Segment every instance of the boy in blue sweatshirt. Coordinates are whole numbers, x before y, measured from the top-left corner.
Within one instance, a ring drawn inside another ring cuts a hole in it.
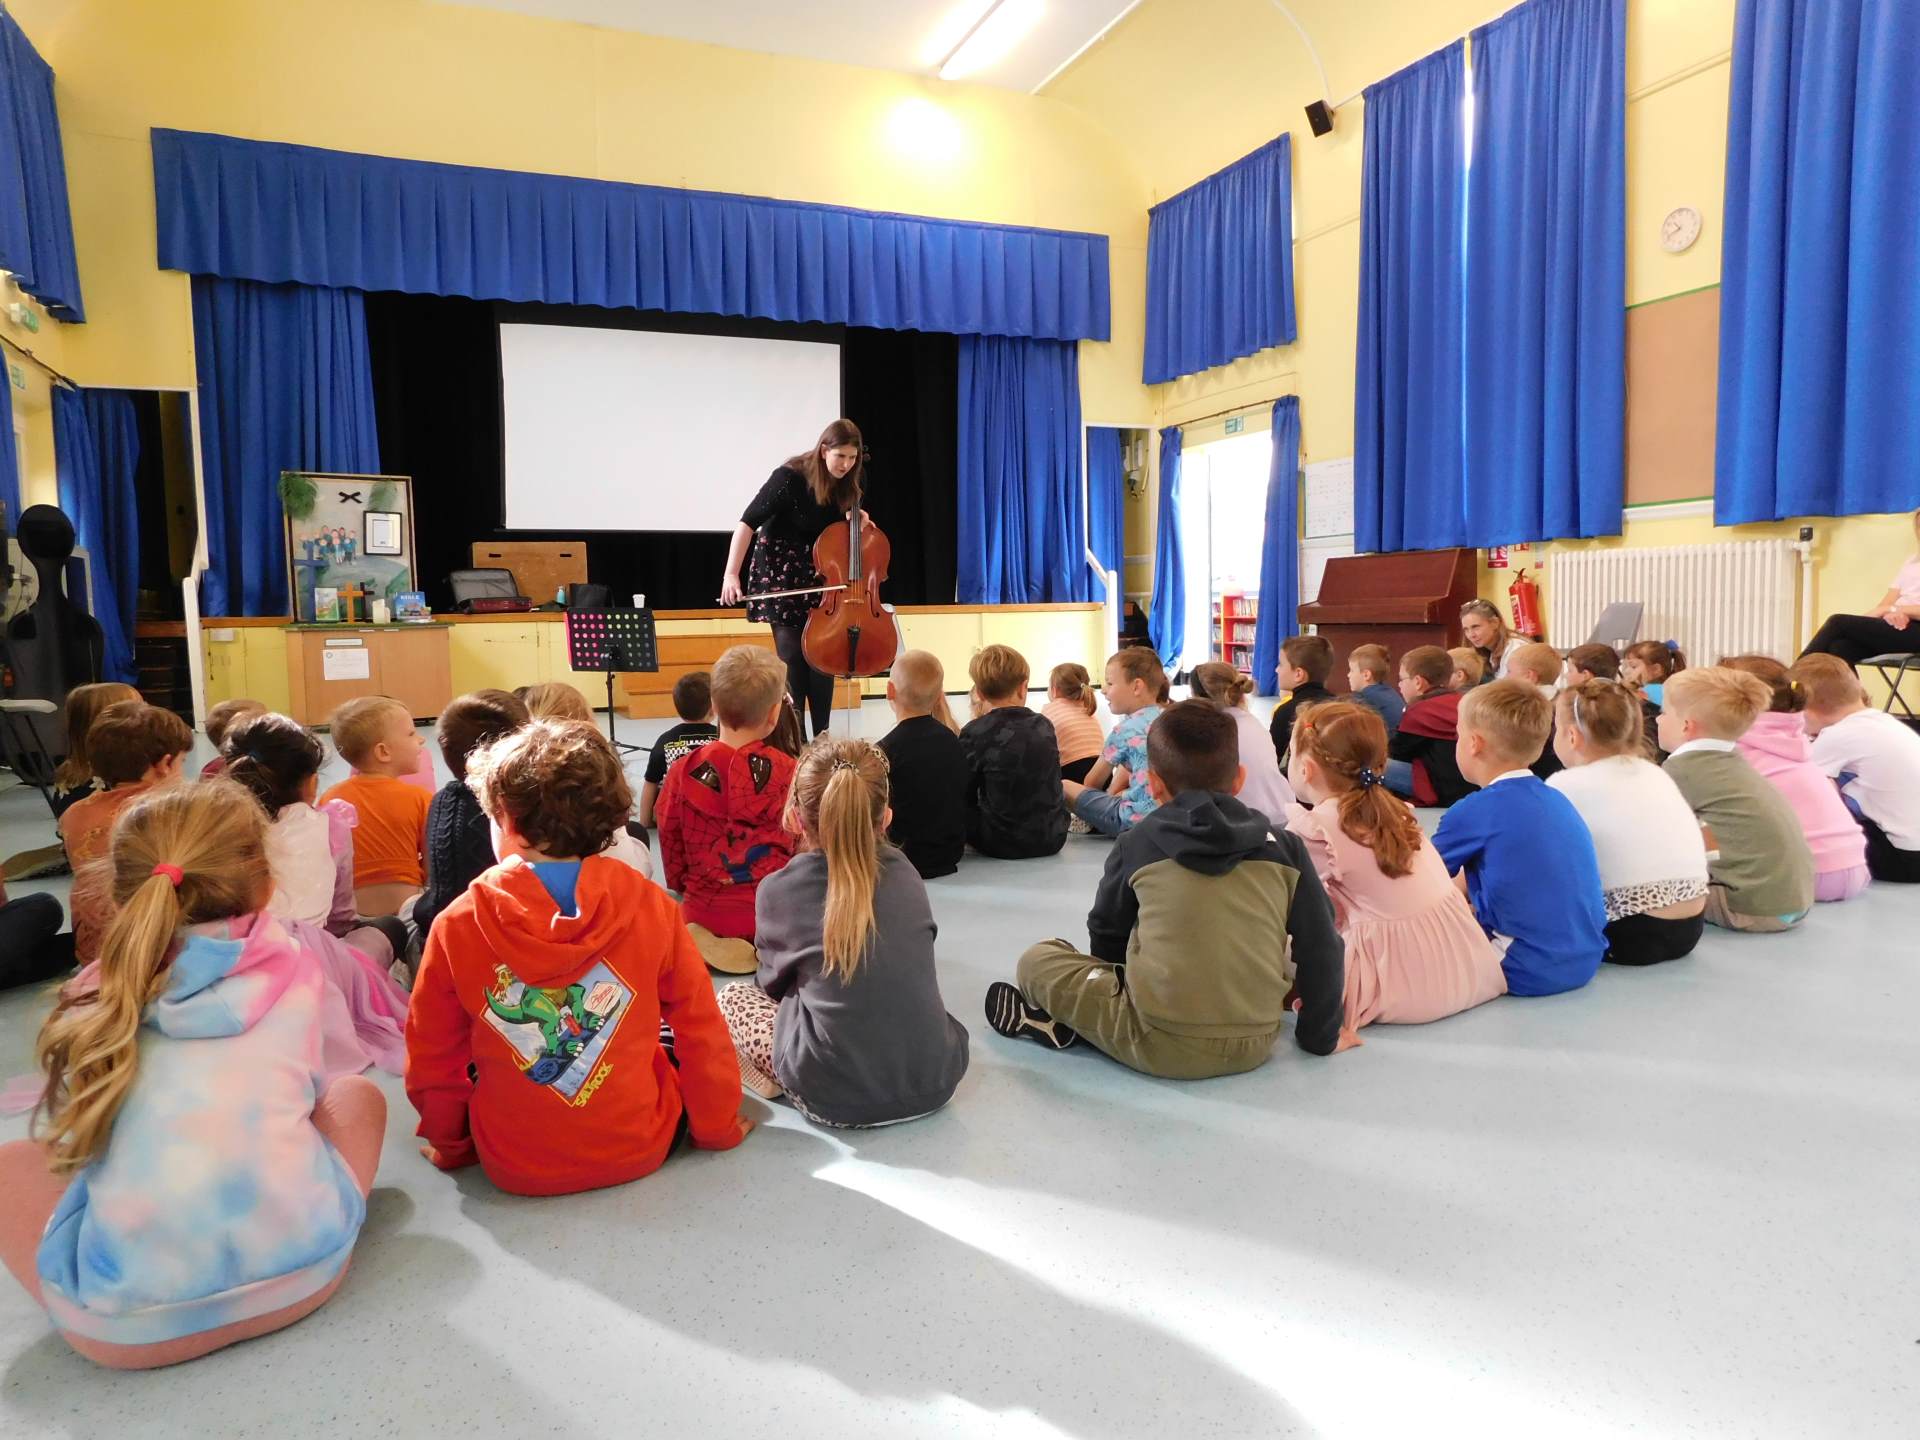
[[[1460,702],[1456,756],[1463,778],[1482,787],[1450,808],[1433,835],[1434,845],[1501,954],[1510,995],[1548,995],[1582,987],[1593,978],[1606,951],[1604,903],[1592,835],[1572,803],[1529,771],[1549,736],[1553,709],[1538,685],[1509,678],[1471,690]]]
[[[1366,704],[1380,714],[1390,737],[1396,732],[1407,704],[1395,683],[1395,673],[1389,653],[1385,647],[1377,644],[1355,646],[1348,656],[1348,682],[1353,698]]]

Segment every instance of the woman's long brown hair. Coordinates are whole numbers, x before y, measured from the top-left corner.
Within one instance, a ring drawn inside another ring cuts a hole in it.
[[[843,511],[851,507],[857,497],[864,489],[864,472],[866,451],[860,430],[850,419],[841,418],[829,423],[810,452],[790,458],[786,465],[804,475],[811,496],[816,504],[834,506]],[[851,445],[858,453],[855,463],[846,475],[836,480],[827,469],[823,456],[823,451]]]
[[[1383,719],[1371,707],[1353,702],[1331,702],[1309,707],[1296,723],[1293,743],[1316,761],[1330,791],[1337,795],[1340,826],[1345,835],[1372,850],[1380,871],[1390,879],[1409,875],[1412,859],[1425,842],[1413,811],[1386,789],[1387,739]],[[1362,771],[1372,771],[1372,783],[1361,784]]]
[[[889,801],[888,763],[884,754],[867,741],[826,738],[816,739],[802,755],[787,797],[786,825],[824,855],[827,866],[826,902],[823,919],[823,973],[847,983],[853,978],[870,947],[874,930],[874,896],[878,878],[882,819]]]
[[[103,939],[97,990],[63,993],[40,1031],[36,1052],[47,1081],[40,1107],[46,1120],[35,1132],[50,1147],[50,1169],[61,1175],[80,1169],[105,1148],[115,1118],[133,1084],[137,1067],[139,1031],[146,1008],[166,989],[173,947],[182,927],[250,913],[264,898],[266,815],[253,795],[233,781],[220,778],[153,791],[126,811],[115,826],[108,858],[117,913]],[[183,878],[177,887],[155,866],[178,866]]]

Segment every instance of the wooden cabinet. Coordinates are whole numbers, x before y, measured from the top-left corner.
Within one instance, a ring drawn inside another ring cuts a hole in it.
[[[287,675],[290,698],[288,713],[303,724],[322,724],[338,705],[368,695],[386,695],[403,703],[419,722],[434,719],[452,698],[448,627],[437,625],[290,627],[286,632]]]

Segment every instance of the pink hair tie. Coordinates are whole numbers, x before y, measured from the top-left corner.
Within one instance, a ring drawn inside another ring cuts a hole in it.
[[[183,883],[184,873],[180,866],[164,863],[160,863],[155,865],[150,873],[154,875],[161,875],[167,877],[176,891]]]

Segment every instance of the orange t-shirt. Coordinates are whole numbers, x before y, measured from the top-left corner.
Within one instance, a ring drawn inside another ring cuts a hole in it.
[[[115,914],[110,867],[96,863],[108,856],[113,828],[121,813],[153,787],[149,782],[135,782],[96,792],[72,804],[59,820],[60,835],[75,876],[69,904],[72,919],[77,963],[84,966],[98,958],[101,941]]]
[[[358,815],[358,826],[353,833],[355,887],[395,883],[419,886],[424,884],[423,856],[426,822],[432,796],[411,783],[391,777],[356,773],[321,796],[321,805],[340,799],[353,805]]]

